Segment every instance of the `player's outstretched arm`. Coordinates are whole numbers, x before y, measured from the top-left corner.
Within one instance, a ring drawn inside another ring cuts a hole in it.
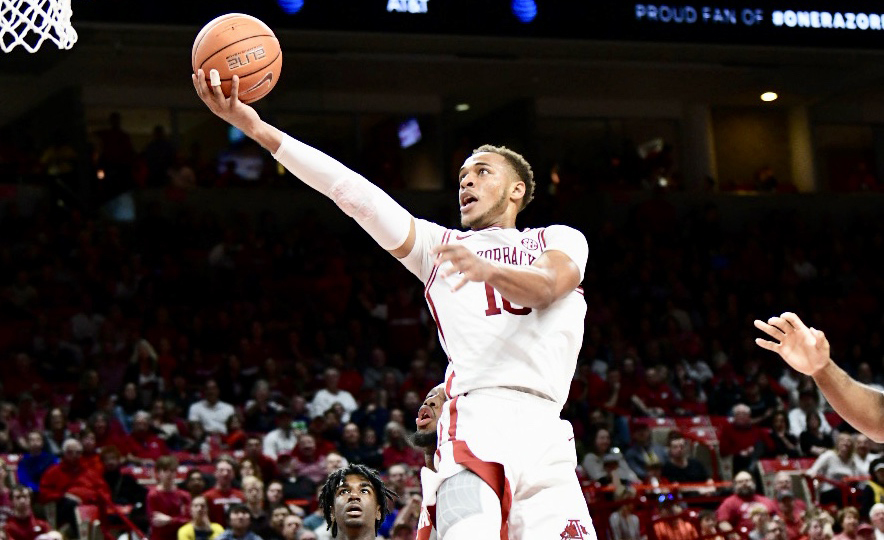
[[[755,326],[777,341],[773,341],[757,338],[756,343],[763,348],[777,353],[791,366],[799,372],[812,376],[835,411],[850,424],[864,434],[877,442],[884,442],[884,394],[853,379],[830,358],[830,346],[823,332],[813,328],[808,328],[795,313],[785,313],[778,317],[774,317],[765,322],[758,320],[754,322]]]
[[[415,241],[415,231],[413,217],[380,188],[329,156],[295,139],[262,120],[255,109],[238,99],[239,81],[237,76],[233,77],[230,98],[224,96],[219,85],[209,86],[201,69],[191,77],[197,94],[213,113],[237,128],[271,152],[275,158],[289,171],[305,183],[334,201],[338,207],[365,229],[380,246],[399,258],[409,255]]]

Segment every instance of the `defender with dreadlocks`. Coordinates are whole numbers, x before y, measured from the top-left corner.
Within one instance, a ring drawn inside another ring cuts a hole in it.
[[[322,509],[327,523],[333,537],[340,540],[375,540],[380,526],[388,514],[387,500],[397,495],[384,485],[376,471],[361,464],[353,464],[346,468],[335,471],[328,478],[319,495],[319,504]]]

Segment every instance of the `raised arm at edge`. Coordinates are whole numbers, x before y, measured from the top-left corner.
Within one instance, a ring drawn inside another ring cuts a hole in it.
[[[837,413],[852,426],[876,442],[884,442],[884,394],[853,379],[831,359],[828,364],[812,376],[828,401]]]

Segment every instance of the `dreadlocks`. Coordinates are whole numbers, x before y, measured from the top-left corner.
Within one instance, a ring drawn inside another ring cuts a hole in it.
[[[345,481],[347,475],[358,475],[369,481],[376,494],[377,501],[380,511],[380,518],[375,521],[375,535],[389,512],[387,500],[397,498],[396,493],[385,486],[376,470],[360,464],[351,464],[346,468],[340,469],[330,474],[319,495],[319,505],[322,509],[327,524],[327,529],[331,529],[332,537],[337,537],[337,521],[333,521],[332,516],[336,489]]]

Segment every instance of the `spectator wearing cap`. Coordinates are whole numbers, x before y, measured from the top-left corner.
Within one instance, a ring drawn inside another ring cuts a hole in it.
[[[613,483],[615,474],[620,481],[628,483],[638,483],[639,479],[635,472],[631,470],[622,454],[618,451],[612,453],[612,445],[610,433],[607,429],[598,429],[593,440],[593,448],[584,457],[582,464],[588,476],[594,481],[607,485]]]
[[[269,432],[263,439],[263,454],[276,461],[280,455],[289,454],[293,451],[297,443],[297,436],[292,426],[293,418],[291,412],[287,409],[281,409],[276,416],[276,428]]]
[[[884,503],[876,503],[871,508],[868,514],[870,522],[874,528],[874,534],[875,540],[884,540]]]
[[[875,540],[876,530],[873,526],[865,523],[861,523],[857,528],[856,536],[858,540]]]
[[[869,515],[870,512],[874,505],[884,503],[884,458],[879,458],[872,461],[869,468],[870,477],[860,496],[860,511],[861,515]]]
[[[746,471],[739,471],[734,478],[734,493],[723,500],[716,511],[716,516],[722,531],[728,532],[742,528],[752,528],[754,524],[750,513],[753,507],[760,505],[766,509],[768,513],[772,515],[778,511],[778,506],[774,501],[762,495],[756,493],[755,481],[750,473]]]
[[[777,492],[778,513],[782,520],[785,530],[786,540],[797,540],[801,535],[801,531],[803,524],[804,512],[798,510],[794,504],[795,498],[794,493],[790,490],[783,490]]]
[[[798,406],[791,409],[788,414],[791,433],[798,438],[807,428],[807,419],[808,415],[813,415],[818,417],[820,421],[820,434],[827,435],[831,434],[832,429],[819,407],[819,397],[816,389],[807,388],[799,393],[799,397]]]
[[[792,488],[793,484],[793,475],[786,471],[778,471],[774,477],[774,488],[773,493],[778,494],[784,491],[789,491],[794,493]],[[799,498],[794,498],[792,503],[793,507],[803,516],[807,510],[807,506],[805,502]]]
[[[849,506],[839,510],[836,516],[836,521],[840,526],[841,532],[835,535],[832,540],[859,540],[857,533],[860,522],[859,511],[854,507]]]
[[[632,430],[632,443],[624,453],[624,457],[629,468],[643,481],[647,480],[648,475],[647,470],[648,463],[658,463],[662,466],[666,459],[666,449],[661,445],[656,443],[652,440],[650,427],[644,423],[637,423]]]
[[[820,455],[806,472],[809,477],[819,476],[836,480],[840,480],[846,477],[858,476],[859,472],[853,459],[853,437],[849,434],[843,433],[838,436],[835,449],[827,451]],[[841,490],[835,485],[828,483],[822,483],[819,498],[821,504],[838,504],[842,502]]]

